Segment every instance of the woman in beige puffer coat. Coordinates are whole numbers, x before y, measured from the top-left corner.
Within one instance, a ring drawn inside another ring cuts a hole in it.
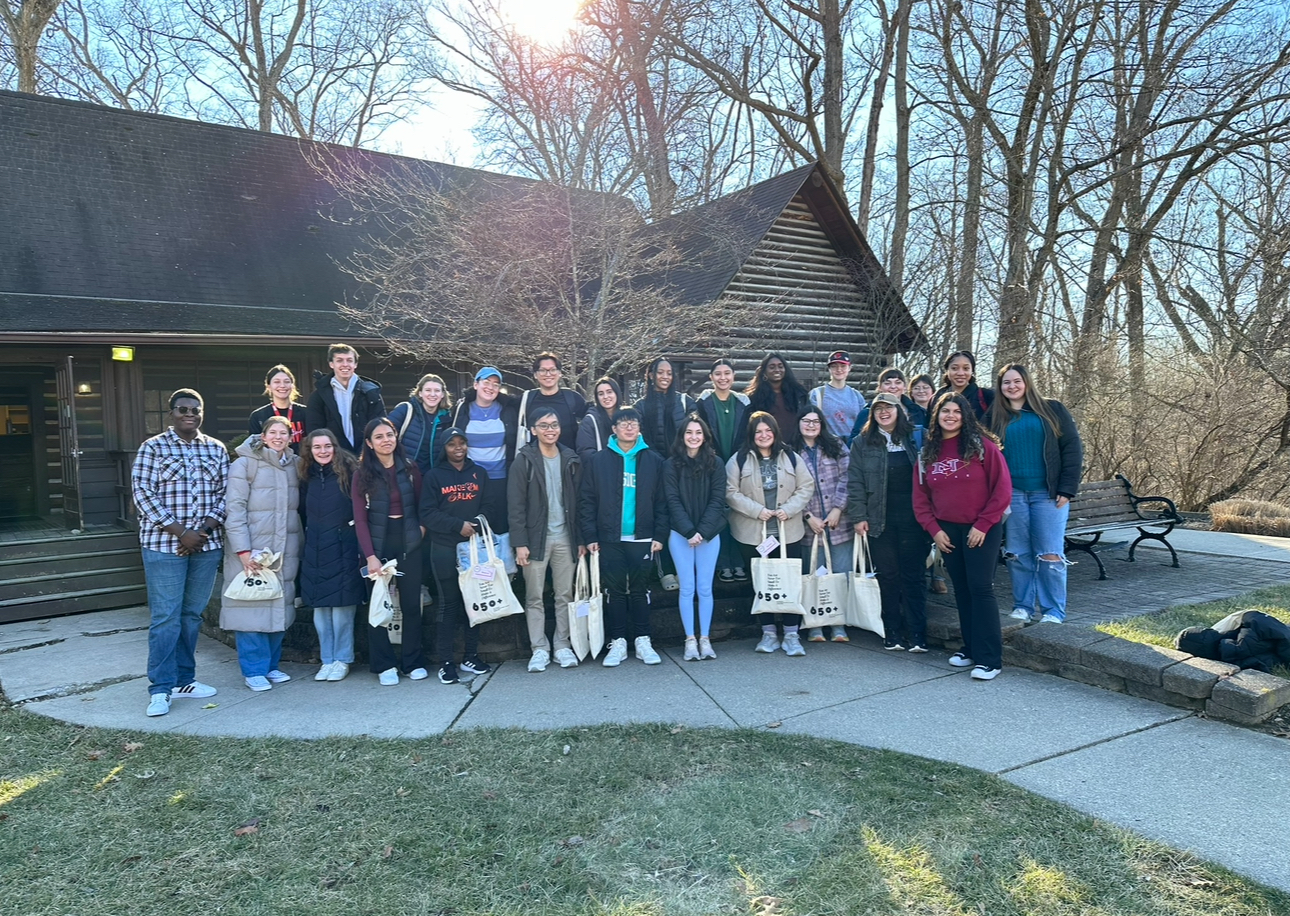
[[[250,690],[262,691],[291,678],[279,669],[283,635],[294,619],[295,582],[303,544],[303,533],[298,508],[298,457],[290,449],[291,428],[284,418],[274,416],[266,421],[261,435],[252,437],[236,449],[238,456],[230,468],[226,496],[224,581],[228,582],[259,569],[252,556],[264,550],[282,554],[281,566],[276,571],[283,587],[281,596],[249,602],[222,597],[220,627],[235,633],[240,668]]]

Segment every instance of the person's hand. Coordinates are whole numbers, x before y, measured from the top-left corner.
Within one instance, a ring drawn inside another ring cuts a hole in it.
[[[238,558],[246,574],[250,575],[259,572],[261,568],[260,565],[251,558],[252,554],[239,554]]]
[[[859,521],[854,524],[854,530],[857,535],[867,535],[869,528],[869,523],[866,521]]]
[[[703,542],[703,536],[697,532],[692,537],[688,539],[688,543],[691,547],[696,548]]]
[[[822,535],[826,530],[827,526],[825,521],[813,516],[812,516],[807,519],[810,528],[816,535]]]
[[[663,544],[656,540],[652,540],[650,549],[651,554],[659,552],[663,549]]]
[[[1065,496],[1058,496],[1055,501],[1056,507],[1060,509],[1066,506],[1070,503],[1070,499]]]
[[[468,522],[463,522],[460,533],[463,538],[470,538],[475,533],[475,529],[472,523]]]
[[[767,521],[774,517],[774,512],[769,509],[762,509],[757,518],[761,521]]]
[[[969,531],[967,538],[967,547],[974,548],[981,546],[986,537],[986,533],[979,530],[974,526]]]
[[[530,562],[530,550],[526,547],[517,547],[515,550],[515,559],[517,566],[527,566]]]
[[[581,559],[587,555],[588,551],[587,547],[583,545],[578,545],[578,558]]]
[[[954,549],[949,535],[942,530],[933,535],[933,539],[938,549],[944,554],[952,553]]]
[[[828,514],[825,520],[827,527],[831,529],[836,529],[841,521],[842,513],[840,508],[835,507]]]
[[[378,557],[370,555],[367,559],[367,569],[369,577],[376,578],[381,570],[383,565]]]
[[[202,530],[189,528],[184,530],[179,539],[181,546],[188,549],[191,552],[198,552],[207,542],[210,538]]]
[[[775,517],[781,521],[788,521],[788,515],[785,510],[781,509],[776,509],[773,513]]]
[[[599,547],[598,542],[592,542],[586,545],[586,549],[592,553],[599,553]]]

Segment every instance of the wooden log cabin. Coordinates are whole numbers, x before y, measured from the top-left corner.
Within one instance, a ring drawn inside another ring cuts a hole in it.
[[[338,265],[362,243],[361,228],[322,218],[337,193],[308,161],[311,144],[288,137],[12,92],[0,92],[0,324],[0,622],[143,603],[145,597],[129,495],[129,470],[137,444],[163,428],[170,391],[193,386],[206,398],[205,431],[227,441],[245,433],[248,413],[263,402],[264,371],[279,361],[291,367],[305,396],[332,340],[346,340],[360,352],[359,373],[382,383],[388,407],[403,399],[419,374],[432,370],[464,389],[474,368],[391,357],[387,342],[367,336],[339,315],[337,304],[362,293]],[[808,165],[697,209],[703,220],[672,218],[648,228],[696,251],[703,221],[722,220],[733,240],[726,257],[689,264],[670,280],[697,308],[719,296],[773,296],[786,303],[777,343],[805,381],[819,377],[828,351],[846,347],[860,362],[856,378],[865,379],[893,352],[917,345],[919,333],[838,197],[818,168]],[[726,340],[700,342],[677,361],[705,374],[704,359],[730,352],[749,376],[768,335],[765,329],[742,329]],[[445,184],[468,183],[486,172],[393,157]],[[391,156],[331,147],[333,153],[378,165]],[[528,387],[527,366],[504,367],[515,387]],[[490,187],[526,188],[527,180],[489,175]]]

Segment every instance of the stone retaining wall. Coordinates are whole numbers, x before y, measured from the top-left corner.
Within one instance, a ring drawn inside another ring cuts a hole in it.
[[[1243,670],[1231,664],[1199,658],[1176,650],[1132,642],[1091,629],[1057,624],[1038,624],[1008,633],[1003,659],[1005,666],[1020,666],[1166,704],[1203,712],[1209,716],[1246,725],[1262,724],[1284,706],[1290,705],[1290,681],[1257,671]]]

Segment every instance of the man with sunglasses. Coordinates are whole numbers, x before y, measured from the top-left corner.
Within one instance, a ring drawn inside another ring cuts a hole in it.
[[[203,613],[222,562],[222,527],[226,516],[225,495],[229,465],[228,451],[223,443],[200,432],[204,404],[199,393],[191,389],[180,389],[171,394],[168,430],[141,443],[132,468],[132,495],[136,507],[150,613],[148,673],[150,699],[147,716],[166,715],[174,698],[204,698],[216,695],[216,689],[195,680],[195,649]]]
[[[527,668],[531,672],[543,672],[549,663],[554,645],[554,659],[563,669],[577,666],[577,659],[571,645],[567,606],[573,599],[577,559],[585,552],[579,540],[577,521],[577,499],[581,476],[580,459],[574,450],[562,444],[562,419],[553,407],[541,406],[530,411],[532,440],[518,451],[507,480],[510,539],[525,581],[525,611],[532,655]],[[543,598],[548,567],[551,573],[555,614],[554,640],[547,639],[546,614]]]

